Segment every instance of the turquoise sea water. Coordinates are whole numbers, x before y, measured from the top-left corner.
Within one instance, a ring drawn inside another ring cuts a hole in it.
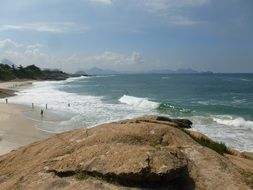
[[[128,96],[148,98],[148,100],[159,103],[159,105],[156,109],[157,113],[162,113],[174,116],[190,116],[196,114],[224,114],[235,115],[243,117],[246,119],[253,120],[253,75],[238,74],[230,75],[164,75],[154,74],[156,75],[120,75],[104,77],[98,77],[70,82],[66,85],[61,86],[59,89],[66,92],[75,93],[82,95],[102,96],[104,101],[107,102],[117,104],[119,99],[124,95]],[[125,102],[130,104],[134,102]],[[130,97],[128,101],[132,101]]]
[[[148,114],[156,114],[165,115],[171,117],[178,117],[187,118],[193,121],[193,130],[197,130],[207,135],[216,140],[224,142],[230,146],[242,150],[253,151],[253,74],[208,74],[210,75],[194,74],[133,74],[131,75],[111,75],[103,76],[74,78],[58,82],[39,82],[35,83],[33,88],[27,89],[19,92],[19,96],[13,97],[13,101],[18,103],[27,104],[34,102],[36,105],[43,106],[47,103],[51,111],[65,114],[67,119],[61,122],[57,121],[44,121],[39,127],[40,129],[54,132],[58,132],[80,127],[89,127],[98,124],[126,118],[131,118]],[[66,105],[70,103],[70,108]]]

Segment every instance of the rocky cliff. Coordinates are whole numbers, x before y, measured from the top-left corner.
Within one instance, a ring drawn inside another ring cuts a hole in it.
[[[211,149],[201,145],[193,139],[192,133],[186,132],[183,128],[189,128],[192,122],[185,120],[173,120],[163,117],[149,116],[132,120],[128,120],[102,125],[89,129],[79,129],[56,135],[50,139],[28,145],[20,148],[5,155],[0,157],[0,189],[111,189],[223,189],[252,189],[252,183],[253,161],[242,156],[228,155],[226,154],[222,155]]]

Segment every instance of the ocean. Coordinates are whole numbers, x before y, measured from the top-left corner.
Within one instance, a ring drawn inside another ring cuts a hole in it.
[[[184,118],[190,119],[193,123],[193,129],[202,133],[217,141],[222,142],[231,147],[243,151],[253,151],[253,74],[126,74],[124,75],[112,75],[88,77],[70,78],[64,81],[53,81],[35,82],[33,87],[24,89],[18,92],[18,96],[11,97],[10,101],[15,103],[29,105],[32,103],[37,107],[44,109],[46,114],[50,112],[50,117],[46,117],[41,120],[34,111],[24,114],[32,119],[37,119],[40,123],[37,127],[41,130],[57,133],[83,127],[92,127],[99,124],[129,118],[152,114],[164,115],[169,117]],[[46,103],[49,110],[45,110]]]

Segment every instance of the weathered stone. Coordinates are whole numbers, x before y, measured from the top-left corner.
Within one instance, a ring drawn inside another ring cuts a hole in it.
[[[162,117],[150,116],[101,125],[90,129],[79,129],[56,135],[50,139],[28,145],[18,149],[0,157],[0,189],[110,189],[141,189],[145,188],[154,189],[251,189],[249,181],[245,181],[244,176],[241,171],[249,172],[245,166],[251,166],[249,159],[241,168],[237,161],[231,162],[229,157],[224,157],[210,149],[200,145],[180,129],[180,125],[171,119]],[[190,123],[179,120],[183,123],[189,124]]]

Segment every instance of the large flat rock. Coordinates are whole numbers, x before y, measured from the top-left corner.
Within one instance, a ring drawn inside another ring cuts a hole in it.
[[[192,124],[186,120],[172,120],[167,118],[154,116],[149,116],[132,120],[126,120],[102,125],[89,129],[79,129],[57,135],[47,140],[35,143],[18,149],[0,157],[0,189],[142,189],[146,188],[151,189],[251,189],[251,182],[245,179],[244,174],[250,175],[247,169],[240,167],[228,158],[221,155],[210,149],[200,145],[184,132],[180,129]],[[247,164],[253,161],[247,159]]]

